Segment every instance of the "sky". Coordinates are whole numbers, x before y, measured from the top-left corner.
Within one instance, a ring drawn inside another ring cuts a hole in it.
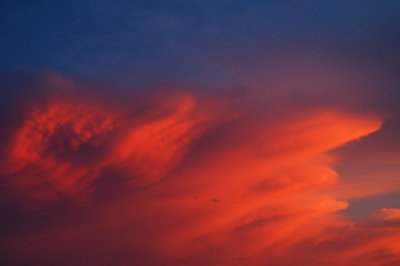
[[[185,265],[362,266],[400,266],[400,108],[398,104],[400,97],[400,32],[399,1],[346,0],[324,1],[199,0],[143,1],[105,0],[37,1],[5,1],[0,4],[0,265],[145,265]]]

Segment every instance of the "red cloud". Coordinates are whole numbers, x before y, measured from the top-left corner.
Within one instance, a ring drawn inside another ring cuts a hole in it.
[[[71,265],[133,264],[140,265],[263,265],[267,264],[300,265],[381,265],[399,262],[400,248],[396,241],[400,234],[399,223],[355,223],[339,212],[347,207],[348,203],[334,198],[327,190],[340,179],[332,167],[336,159],[328,154],[333,149],[379,130],[382,121],[377,116],[360,114],[335,108],[295,107],[270,113],[242,104],[220,104],[220,98],[201,97],[196,93],[183,92],[161,97],[157,94],[154,101],[141,96],[132,103],[146,101],[145,108],[136,108],[134,104],[107,104],[103,101],[76,96],[69,98],[50,97],[47,103],[26,108],[22,121],[11,134],[7,158],[2,162],[1,179],[9,185],[13,200],[25,205],[44,206],[64,200],[76,199],[79,204],[63,207],[61,221],[51,215],[22,233],[9,234],[0,241],[14,263],[25,263]],[[119,183],[114,190],[101,190],[114,182]],[[46,213],[45,209],[36,208],[39,216]],[[90,199],[89,204],[80,201],[83,197]]]
[[[207,112],[199,112],[197,99],[189,93],[177,93],[153,104],[152,109],[141,113],[133,109],[124,109],[74,98],[68,99],[50,99],[43,105],[32,105],[25,109],[24,118],[20,126],[13,132],[8,150],[7,158],[2,164],[1,174],[8,183],[22,194],[24,204],[41,204],[56,201],[62,197],[76,197],[85,196],[91,190],[95,189],[93,186],[97,179],[106,172],[110,175],[125,179],[135,187],[141,187],[155,182],[180,161],[189,144],[199,137],[210,124],[209,120],[210,116]]]

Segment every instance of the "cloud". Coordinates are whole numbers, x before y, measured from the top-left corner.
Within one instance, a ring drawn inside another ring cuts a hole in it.
[[[382,208],[377,212],[376,212],[374,216],[378,218],[381,218],[385,220],[396,220],[400,219],[400,209],[394,208]]]
[[[79,85],[59,77],[56,85],[48,80],[50,91],[34,99],[21,101],[18,106],[20,117],[14,126],[2,126],[8,130],[3,144],[5,156],[1,163],[0,182],[8,188],[1,191],[4,202],[1,212],[15,222],[5,223],[0,244],[8,254],[1,258],[16,264],[30,263],[66,265],[132,264],[149,265],[263,265],[267,263],[281,265],[353,265],[362,260],[364,266],[394,263],[399,260],[400,249],[395,240],[400,236],[399,224],[372,220],[364,223],[353,221],[341,212],[347,208],[348,203],[333,196],[328,190],[341,180],[333,168],[337,159],[329,152],[341,146],[380,130],[382,119],[374,114],[346,109],[333,105],[276,105],[273,110],[260,108],[259,104],[221,93],[203,93],[193,90],[152,90],[151,95],[141,92],[130,94],[121,90],[114,96],[105,92],[96,92],[97,98]],[[7,210],[6,205],[31,207],[28,210]],[[33,221],[28,227],[23,221]]]
[[[180,161],[189,144],[199,137],[210,124],[208,111],[198,110],[198,100],[190,93],[177,92],[149,103],[145,110],[138,110],[135,101],[130,102],[134,107],[121,107],[103,103],[76,95],[77,91],[67,80],[63,81],[61,77],[57,77],[57,82],[64,83],[69,96],[60,98],[58,88],[49,96],[39,102],[25,102],[19,107],[22,114],[21,122],[9,132],[5,158],[2,164],[1,176],[6,183],[22,194],[22,203],[31,205],[47,203],[58,200],[62,197],[79,197],[96,188],[94,183],[100,178],[126,179],[134,187],[141,187],[155,182]]]

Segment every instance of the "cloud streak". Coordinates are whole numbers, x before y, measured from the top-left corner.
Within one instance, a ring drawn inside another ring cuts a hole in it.
[[[23,228],[22,220],[29,219],[38,221],[22,232],[17,230],[18,226],[5,226],[9,232],[0,240],[8,255],[3,257],[13,264],[26,263],[69,265],[130,264],[151,265],[261,265],[267,263],[281,265],[393,265],[400,260],[400,248],[396,243],[400,233],[396,209],[382,209],[379,213],[383,220],[353,221],[340,211],[347,209],[348,203],[335,197],[329,190],[341,181],[333,168],[337,160],[330,152],[335,149],[379,130],[383,120],[375,114],[358,112],[333,105],[281,106],[268,111],[240,98],[214,93],[202,93],[188,89],[165,93],[161,90],[154,90],[151,95],[138,92],[133,95],[118,91],[118,97],[88,97],[72,83],[59,77],[53,92],[20,104],[21,119],[12,127],[2,126],[9,131],[3,143],[5,155],[1,163],[0,182],[8,188],[2,195],[3,201],[2,214],[13,216]],[[6,209],[7,204],[22,206],[21,210],[11,215]],[[59,93],[57,87],[63,87],[67,94]]]

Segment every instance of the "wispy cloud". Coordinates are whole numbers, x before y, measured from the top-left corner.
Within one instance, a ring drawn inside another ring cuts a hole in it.
[[[365,266],[393,262],[399,259],[399,248],[394,240],[400,233],[399,225],[383,223],[369,225],[355,222],[340,212],[348,207],[348,203],[337,198],[328,190],[341,180],[333,169],[336,159],[330,151],[379,130],[382,122],[379,116],[369,113],[365,114],[333,105],[275,105],[274,109],[265,110],[247,99],[215,93],[201,93],[195,90],[175,90],[166,94],[161,90],[131,94],[118,91],[117,95],[96,93],[97,97],[92,97],[76,84],[58,77],[56,83],[48,81],[52,88],[40,98],[21,102],[19,123],[8,129],[5,147],[6,155],[2,161],[1,182],[9,188],[2,196],[8,204],[14,203],[29,208],[17,215],[28,217],[34,213],[52,215],[48,207],[57,205],[65,219],[61,221],[54,218],[42,220],[23,234],[8,234],[1,242],[14,261],[83,265],[88,261],[92,263],[128,263],[134,261],[143,265],[174,264],[204,265],[204,263],[249,264],[301,262],[305,265],[337,265],[363,261]],[[383,209],[378,213],[384,218],[391,219],[397,210]]]

